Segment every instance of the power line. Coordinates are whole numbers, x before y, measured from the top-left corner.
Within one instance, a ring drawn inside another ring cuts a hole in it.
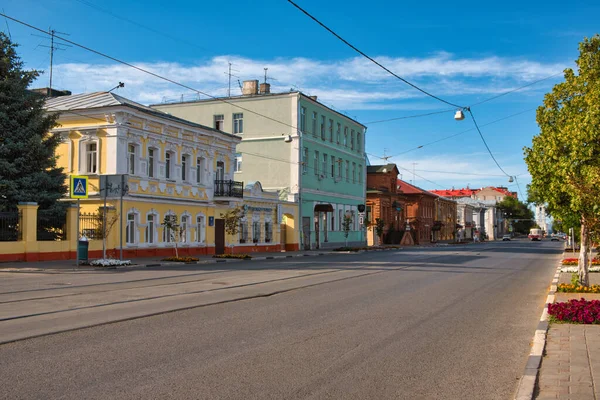
[[[418,177],[423,180],[433,184],[439,187],[444,188],[446,187],[437,183],[427,179],[417,174],[413,171],[400,166],[397,166],[398,168],[408,172]],[[413,181],[413,184],[415,187],[414,183]]]
[[[341,41],[361,55],[369,60],[393,76],[410,86],[428,96],[446,104],[462,109],[464,107],[450,102],[443,99],[428,92],[414,84],[396,74],[371,57],[366,54],[350,43],[312,15],[291,0],[287,1],[322,27],[332,34]]]
[[[200,94],[210,98],[230,105],[237,108],[278,123],[292,128],[298,130],[296,126],[287,123],[249,109],[221,98],[216,97],[209,94],[153,72],[101,52],[62,37],[55,35],[55,37],[68,43],[121,64],[122,64],[134,69],[170,83]],[[2,13],[0,13],[4,17],[12,20],[20,24],[48,35],[49,33],[40,28],[34,26],[22,21]]]
[[[453,111],[455,111],[454,107],[453,109],[447,109],[428,113],[412,115],[393,118],[383,120],[379,120],[375,121],[365,122],[364,125],[368,125],[399,120],[422,117],[427,116],[445,113]]]
[[[386,160],[392,158],[414,151],[430,145],[438,143],[455,137],[475,130],[475,128],[471,128],[448,136],[446,136],[441,138],[418,146],[413,148],[394,155],[382,157],[374,154],[366,153],[367,154],[377,158]],[[483,127],[491,125],[513,117],[529,112],[538,108],[536,107],[527,109],[517,113],[512,114],[490,122],[480,125]]]
[[[470,108],[467,108],[467,110],[471,116],[471,117],[476,128],[483,142],[491,157],[497,166],[506,176],[510,177],[510,175],[504,171],[504,170],[500,165],[491,151],[479,127]]]

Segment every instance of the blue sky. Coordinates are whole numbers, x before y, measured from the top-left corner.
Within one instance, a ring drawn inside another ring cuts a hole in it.
[[[369,63],[284,0],[199,2],[181,1],[46,0],[4,0],[1,8],[9,15],[39,27],[70,33],[69,39],[153,71],[213,95],[225,95],[227,88],[226,68],[231,61],[239,79],[260,79],[268,66],[274,91],[302,90],[363,123],[438,111],[450,107],[423,95]],[[454,104],[471,105],[536,80],[543,79],[574,65],[581,39],[599,32],[600,2],[523,1],[488,4],[481,2],[395,2],[376,0],[368,2],[298,0],[298,4],[371,56],[401,76]],[[379,157],[386,155],[400,167],[404,179],[415,183],[427,189],[506,185],[516,191],[493,162],[469,119],[457,123],[450,112],[431,116],[368,124],[366,148],[372,164],[384,163]],[[563,77],[559,75],[519,91],[471,108],[491,149],[504,170],[518,178],[523,196],[529,179],[521,151],[536,133],[535,108],[540,105],[544,94]],[[54,86],[77,93],[111,89],[121,80],[127,85],[117,93],[146,104],[181,98],[192,99],[194,94],[73,46],[55,53]],[[10,21],[1,21],[2,30],[10,29],[13,40],[21,45],[19,52],[27,68],[49,69],[48,41],[32,35],[33,31]],[[42,76],[38,86],[47,86],[48,76]]]

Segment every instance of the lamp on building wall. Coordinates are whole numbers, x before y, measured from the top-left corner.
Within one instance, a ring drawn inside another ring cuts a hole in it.
[[[288,135],[284,137],[284,142],[288,143],[292,142],[292,136],[290,135]]]

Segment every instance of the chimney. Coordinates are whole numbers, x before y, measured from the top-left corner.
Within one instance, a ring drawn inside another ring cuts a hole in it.
[[[317,96],[316,95],[314,96],[310,96],[308,97],[315,101],[317,101]]]
[[[261,83],[260,86],[260,94],[270,94],[270,84],[268,83]]]
[[[258,89],[259,87],[258,80],[248,80],[243,82],[243,86],[242,93],[245,96],[251,95],[250,96],[259,94],[258,93]]]

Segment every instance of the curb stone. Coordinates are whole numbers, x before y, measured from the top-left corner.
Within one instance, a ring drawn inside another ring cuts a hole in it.
[[[537,382],[546,342],[547,334],[549,328],[548,317],[548,303],[554,303],[558,283],[562,266],[560,261],[551,284],[540,320],[532,341],[532,346],[523,375],[520,380],[514,400],[533,400],[535,389]]]

